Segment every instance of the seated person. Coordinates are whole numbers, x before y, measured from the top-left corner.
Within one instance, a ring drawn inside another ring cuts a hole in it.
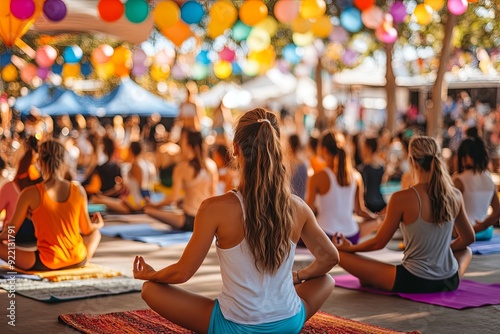
[[[439,146],[434,138],[422,136],[412,138],[409,150],[409,161],[417,182],[409,189],[402,190],[393,194],[388,203],[385,219],[374,237],[355,245],[343,236],[339,234],[334,235],[333,241],[340,253],[340,266],[360,280],[361,284],[393,292],[416,293],[438,292],[456,290],[472,258],[472,252],[468,247],[474,240],[474,233],[465,213],[462,196],[459,190],[455,188],[440,154]],[[355,253],[373,251],[385,247],[399,226],[404,236],[404,256],[401,265],[388,264],[364,257]],[[459,236],[450,243],[454,227]]]
[[[183,160],[176,165],[173,175],[173,186],[172,195],[167,197],[161,202],[146,206],[145,213],[177,229],[192,231],[194,222],[195,216],[202,202],[206,199],[216,195],[216,189],[218,181],[217,167],[214,161],[205,156],[203,148],[203,139],[200,132],[189,129],[183,129],[181,136],[180,143]],[[182,210],[166,211],[160,207],[167,205],[176,206],[181,199],[180,195],[183,190],[185,195],[180,206]]]
[[[81,267],[91,260],[97,248],[101,238],[99,229],[104,225],[100,214],[93,215],[92,221],[88,215],[86,193],[80,184],[65,180],[62,176],[62,169],[64,162],[65,150],[62,144],[53,140],[48,140],[40,145],[38,162],[43,176],[43,182],[25,189],[21,193],[12,219],[0,235],[0,258],[8,262],[9,247],[6,243],[11,243],[27,214],[31,212],[37,241],[37,251],[16,250],[15,266],[20,269],[41,271]]]

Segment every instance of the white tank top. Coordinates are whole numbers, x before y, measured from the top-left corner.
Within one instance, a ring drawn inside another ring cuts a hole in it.
[[[317,220],[321,228],[327,233],[331,235],[337,232],[342,234],[347,237],[351,237],[358,233],[359,227],[353,215],[354,207],[354,202],[356,190],[356,183],[353,171],[351,174],[351,183],[349,186],[341,187],[338,183],[335,175],[329,167],[324,169],[330,180],[330,187],[326,194],[320,195],[319,196],[316,204],[318,209],[318,213]]]
[[[195,216],[202,202],[206,199],[212,196],[212,190],[213,184],[212,175],[205,169],[201,169],[197,176],[193,179],[189,181],[184,184],[185,198],[183,205],[183,209],[188,215]]]
[[[222,283],[222,291],[217,298],[219,302],[222,313],[226,319],[240,324],[260,324],[282,320],[294,316],[300,311],[301,301],[294,288],[292,273],[296,244],[292,242],[289,256],[282,264],[275,274],[261,272],[256,268],[254,258],[245,238],[240,244],[229,249],[216,248],[221,269]],[[245,211],[241,194],[233,191],[240,201],[244,213]]]
[[[463,183],[463,191],[464,207],[469,220],[472,225],[476,225],[476,221],[482,221],[487,217],[487,213],[490,206],[493,195],[496,190],[496,186],[491,178],[491,174],[487,171],[480,173],[474,173],[470,170],[467,170],[453,177],[459,180]]]

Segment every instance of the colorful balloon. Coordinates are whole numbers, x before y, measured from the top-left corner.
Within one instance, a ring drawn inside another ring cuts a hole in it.
[[[415,7],[414,12],[414,14],[417,20],[417,23],[421,25],[426,25],[432,22],[432,18],[433,12],[432,8],[429,5],[425,4],[419,4]]]
[[[300,2],[299,12],[301,16],[302,17],[306,19],[315,19],[320,17],[324,15],[326,11],[326,4],[324,0],[302,0],[301,4]]]
[[[3,53],[2,53],[0,57],[0,67],[4,67],[5,66],[11,62],[11,60],[12,54],[7,51]]]
[[[198,24],[204,16],[205,12],[202,5],[197,2],[193,0],[191,0],[184,3],[181,8],[181,17],[184,22],[188,24]]]
[[[394,23],[403,23],[408,14],[406,7],[403,2],[399,1],[395,1],[391,6],[388,13],[392,14],[394,21]]]
[[[141,64],[134,64],[134,66],[132,68],[131,72],[134,77],[139,77],[143,76],[148,72],[148,68],[145,65]]]
[[[363,11],[362,10],[361,16],[363,24],[368,28],[373,29],[375,29],[381,25],[383,20],[383,16],[384,12],[377,6],[373,6]]]
[[[433,10],[438,11],[442,9],[444,5],[444,0],[424,0],[424,4],[426,4],[430,6]]]
[[[205,79],[208,75],[209,71],[209,67],[207,65],[198,63],[195,63],[191,70],[191,78],[195,80],[201,80]]]
[[[307,33],[311,28],[311,21],[299,16],[300,17],[295,18],[291,24],[291,28],[293,32],[300,33]]]
[[[88,76],[92,73],[92,65],[88,62],[83,62],[82,64],[81,62],[80,68],[81,74],[87,77]]]
[[[62,76],[64,79],[71,78],[75,78],[80,76],[80,64],[64,64],[63,67],[62,72]]]
[[[10,1],[6,0],[2,0],[0,3],[0,27],[0,36],[6,46],[9,47],[13,46],[16,40],[25,34],[43,11],[43,5],[46,0],[30,0],[30,3],[25,2],[25,0]],[[20,19],[14,15],[14,11],[10,10],[13,5],[20,16],[26,16],[26,9],[22,7],[27,4],[30,6],[34,2],[34,12],[26,19]]]
[[[283,58],[288,62],[294,65],[299,63],[302,60],[303,52],[302,48],[296,46],[296,45],[292,44],[288,44],[283,48],[282,53]]]
[[[314,41],[315,35],[314,37],[313,33],[309,31],[310,32],[308,32],[304,34],[297,33],[293,33],[292,38],[293,42],[298,46],[306,46],[312,44]]]
[[[219,58],[222,60],[226,61],[231,62],[235,59],[236,55],[235,51],[232,49],[226,46],[219,52]]]
[[[268,16],[255,25],[254,28],[257,28],[265,30],[272,37],[275,35],[278,27],[278,23],[277,22],[273,17],[269,16]]]
[[[135,23],[140,23],[146,20],[149,14],[149,7],[148,3],[144,0],[128,0],[125,5],[125,13],[126,17],[130,22]]]
[[[246,40],[250,33],[252,29],[253,28],[243,23],[242,21],[238,20],[234,25],[231,30],[231,34],[234,40],[239,42],[240,41]]]
[[[41,67],[45,67],[47,68],[51,67],[54,63],[56,59],[58,54],[56,49],[53,47],[48,45],[44,45],[44,46],[39,47],[37,51],[36,50],[35,60],[37,64]]]
[[[112,22],[116,21],[122,17],[125,10],[124,4],[119,0],[100,0],[98,4],[98,11],[101,19],[108,22]]]
[[[25,20],[31,18],[33,15],[35,11],[35,4],[33,0],[11,0],[10,5],[10,9],[13,16],[21,20]]]
[[[246,41],[247,44],[250,50],[259,51],[263,50],[269,46],[271,41],[271,39],[269,35],[266,31],[262,29],[254,28],[251,32]]]
[[[257,61],[253,60],[246,60],[243,64],[243,65],[242,69],[244,74],[248,76],[255,76],[259,73],[260,67],[259,63]]]
[[[18,75],[18,71],[16,67],[12,64],[9,64],[4,67],[3,68],[1,73],[2,77],[5,82],[11,82],[17,79]]]
[[[361,11],[363,11],[375,5],[375,0],[354,0],[354,5]]]
[[[343,27],[339,26],[335,26],[332,31],[332,32],[329,37],[330,41],[335,43],[339,43],[341,44],[345,42],[349,39],[349,34]]]
[[[397,39],[398,36],[397,31],[394,27],[389,27],[389,29],[384,29],[384,26],[381,26],[376,29],[375,34],[378,39],[382,42],[387,44],[394,43]]]
[[[100,79],[103,80],[107,80],[112,77],[115,71],[115,65],[113,62],[109,61],[107,63],[101,64],[96,64],[95,67],[95,72]]]
[[[361,30],[362,26],[361,14],[359,10],[353,7],[349,8],[348,8],[341,13],[340,18],[340,22],[343,27],[348,31],[352,33],[359,32],[357,31]]]
[[[263,73],[270,69],[274,66],[276,56],[274,51],[274,47],[270,45],[269,47],[263,50],[259,51],[250,51],[250,52],[247,57],[248,60],[252,60],[256,61],[259,65],[259,70],[262,74]]]
[[[70,46],[66,47],[63,53],[63,57],[66,63],[78,63],[82,59],[83,53],[82,49],[78,46],[76,45],[72,45],[74,46]]]
[[[47,79],[50,73],[50,70],[48,68],[40,67],[37,70],[37,75],[40,79],[45,80]]]
[[[206,50],[201,50],[197,55],[195,59],[196,59],[196,62],[201,64],[203,65],[207,65],[211,63],[211,62],[208,55],[210,51]]]
[[[329,36],[331,32],[333,27],[329,16],[325,15],[316,20],[312,25],[311,29],[313,34],[318,37],[321,38],[325,38]]]
[[[448,9],[450,12],[451,13],[458,16],[463,14],[467,9],[468,8],[468,4],[467,0],[448,0]]]
[[[162,29],[172,27],[180,18],[180,10],[178,5],[174,1],[166,0],[168,1],[163,1],[157,4],[153,11],[153,15],[156,26],[161,30]]]
[[[189,26],[181,20],[179,20],[171,27],[161,29],[162,34],[167,38],[175,45],[179,48],[185,40],[192,36],[192,33]]]
[[[261,21],[268,16],[268,9],[264,2],[260,0],[246,0],[242,5],[239,10],[239,16],[241,21],[249,26],[253,26]]]
[[[67,9],[65,3],[61,0],[46,0],[46,1],[43,6],[43,10],[46,17],[51,21],[57,22],[60,21],[65,18],[65,17],[67,13]]]
[[[31,63],[28,63],[22,68],[20,72],[20,76],[22,81],[28,84],[31,84],[31,82],[33,79],[37,74],[38,69],[36,65]]]
[[[278,0],[274,7],[274,12],[276,19],[283,23],[291,23],[299,14],[299,1],[282,0]]]
[[[132,52],[132,58],[134,66],[137,64],[145,64],[147,57],[146,53],[140,47],[136,47]]]
[[[220,25],[223,32],[226,29],[231,27],[235,23],[238,16],[238,10],[234,6],[232,2],[228,0],[217,0],[212,6],[209,12],[210,19],[210,23],[215,22],[215,24]],[[217,29],[215,26],[211,29]]]
[[[222,60],[215,62],[213,66],[214,73],[218,78],[223,80],[227,78],[231,75],[232,71],[232,66],[230,62]]]
[[[59,75],[61,75],[63,70],[63,66],[57,63],[54,63],[52,67],[51,68],[52,73]]]

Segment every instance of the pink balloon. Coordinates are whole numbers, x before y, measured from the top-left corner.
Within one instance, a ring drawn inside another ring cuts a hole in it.
[[[468,6],[468,1],[466,0],[448,0],[448,8],[450,12],[451,13],[458,16],[459,15],[461,15],[467,10]]]
[[[289,23],[293,21],[299,14],[299,2],[297,1],[284,0],[280,0],[275,3],[274,9],[274,13],[276,17],[280,22],[285,23]]]
[[[33,0],[12,0],[10,4],[10,9],[13,15],[14,16],[19,19],[22,20],[30,18],[33,16],[35,9],[35,4]]]
[[[394,27],[390,27],[390,28],[386,30],[383,26],[381,26],[376,29],[375,34],[378,39],[382,42],[387,44],[394,43],[397,39],[398,36],[397,31]]]
[[[44,45],[39,48],[36,52],[35,60],[37,64],[41,67],[43,67],[48,68],[52,66],[55,61],[57,57],[57,50],[51,46],[47,45]]]
[[[346,42],[349,38],[349,34],[343,27],[339,26],[335,26],[332,31],[329,37],[330,41],[336,43],[342,43]]]
[[[226,61],[231,62],[235,59],[236,54],[235,51],[227,47],[224,47],[222,51],[219,54],[219,58]]]
[[[148,68],[143,64],[139,63],[134,65],[131,71],[131,72],[134,77],[140,77],[144,75],[148,72]]]
[[[169,49],[163,49],[158,52],[154,57],[154,62],[159,65],[172,65],[175,58],[175,51],[173,52]]]
[[[37,67],[35,64],[29,63],[22,68],[20,72],[20,76],[23,82],[30,84],[33,79],[37,74]]]
[[[394,21],[394,23],[400,23],[404,22],[405,19],[408,14],[407,11],[406,7],[403,2],[399,1],[393,3],[389,10],[390,14],[392,14]]]
[[[103,64],[109,61],[111,58],[114,52],[114,50],[111,46],[106,44],[102,44],[92,51],[92,52],[91,56],[93,61],[98,64]]]
[[[39,67],[37,72],[38,78],[39,76],[42,80],[46,80],[50,72],[49,68]]]
[[[363,24],[367,27],[371,29],[375,29],[381,25],[383,21],[384,12],[377,6],[372,6],[367,9],[363,11],[361,16]]]
[[[147,56],[145,52],[140,48],[136,48],[133,50],[132,57],[132,58],[134,65],[137,64],[144,64],[147,58]]]
[[[176,63],[173,66],[171,69],[171,74],[173,78],[177,80],[181,80],[185,78],[186,77],[186,73],[185,75],[184,71],[180,65]]]

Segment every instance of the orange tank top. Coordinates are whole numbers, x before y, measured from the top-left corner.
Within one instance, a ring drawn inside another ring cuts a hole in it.
[[[63,202],[59,202],[53,201],[48,195],[42,182],[36,185],[39,191],[41,201],[39,207],[33,211],[32,216],[40,259],[45,266],[51,269],[57,269],[73,265],[83,261],[87,254],[87,251],[80,232],[80,218],[82,214],[84,200],[77,184],[71,183],[68,199]]]

